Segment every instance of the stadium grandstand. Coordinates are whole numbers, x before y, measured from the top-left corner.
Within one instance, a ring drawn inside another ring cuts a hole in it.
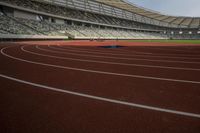
[[[200,39],[200,18],[188,17],[182,17],[168,16],[154,11],[139,7],[125,0],[0,0],[0,38],[9,38],[24,39],[28,38],[45,39],[69,39],[67,38],[76,39]]]

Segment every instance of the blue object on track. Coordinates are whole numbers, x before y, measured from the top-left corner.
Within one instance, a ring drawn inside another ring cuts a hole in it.
[[[112,49],[116,48],[119,48],[124,47],[126,46],[114,45],[109,45],[107,46],[100,46],[98,47],[105,48],[114,48]]]

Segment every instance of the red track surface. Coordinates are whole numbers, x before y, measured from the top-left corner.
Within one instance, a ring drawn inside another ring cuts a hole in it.
[[[135,43],[119,41],[92,42],[86,41],[64,42],[66,41],[36,42],[4,43],[0,45],[1,50],[0,81],[1,85],[0,94],[0,132],[26,133],[31,132],[43,132],[88,133],[141,133],[145,132],[158,133],[200,133],[200,47],[193,45],[188,45],[164,43]],[[130,46],[117,49],[108,49],[96,47],[102,45],[114,45]]]

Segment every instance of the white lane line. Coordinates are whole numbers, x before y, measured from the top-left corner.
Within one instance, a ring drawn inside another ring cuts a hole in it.
[[[119,49],[115,50],[117,49],[113,50],[115,51],[111,50],[107,51],[109,50],[104,51],[106,50],[103,51],[103,48],[102,50],[98,50],[94,49],[94,50],[83,48],[77,48],[76,46],[75,50],[76,49],[84,51],[86,50],[89,51],[95,51],[103,53],[112,53],[119,54],[117,53],[123,54],[128,56],[127,52],[139,54],[146,54],[146,53],[147,52],[143,53],[145,52],[136,52],[138,51],[130,52],[129,50]],[[75,47],[70,46],[64,47],[61,45],[59,44],[55,45],[64,50],[68,50],[66,49],[69,48],[73,49]],[[147,53],[147,54],[154,54],[152,53]]]
[[[192,55],[180,54],[164,54],[154,53],[144,52],[132,50],[122,49],[118,49],[114,51],[105,51],[107,52],[100,50],[95,50],[97,49],[91,50],[93,49],[80,48],[68,46],[69,47],[61,47],[63,46],[59,44],[55,45],[63,49],[64,50],[68,49],[66,48],[73,49],[84,51],[93,51],[93,52],[95,51],[103,53],[112,53],[116,52],[114,53],[117,54],[119,53],[127,56],[131,56],[130,54],[127,54],[127,52],[132,53],[132,57],[133,56],[135,55],[133,54],[146,55],[144,56],[152,55],[162,57],[174,56],[181,57],[181,58],[184,57],[190,57],[188,58],[193,57],[197,57],[196,55]],[[117,51],[118,53],[116,53]]]
[[[84,62],[90,62],[94,63],[109,64],[115,65],[130,66],[142,67],[153,68],[168,69],[178,70],[191,71],[200,71],[200,69],[188,68],[172,67],[159,66],[149,65],[134,64],[126,63],[121,63],[113,62],[99,61],[93,60],[79,59],[75,58],[61,57],[49,55],[37,53],[24,49],[27,46],[23,46],[22,48],[21,46],[21,50],[28,53],[35,55],[48,57],[53,58],[59,59],[70,60]]]
[[[149,55],[139,55],[137,54],[133,55],[121,54],[107,53],[97,52],[93,52],[86,50],[76,50],[76,48],[69,48],[68,46],[68,49],[58,48],[53,47],[50,45],[48,45],[49,47],[64,51],[68,50],[69,51],[75,51],[85,53],[97,54],[108,55],[119,55],[133,57],[155,57],[160,58],[175,59],[200,59],[200,58],[190,57],[175,57],[163,56]]]
[[[0,77],[13,81],[24,84],[29,85],[36,87],[41,88],[48,90],[57,92],[64,93],[76,96],[78,96],[95,100],[106,102],[122,105],[128,106],[131,107],[144,109],[149,110],[163,112],[177,115],[191,117],[200,119],[200,114],[198,114],[186,112],[174,110],[162,108],[151,106],[140,104],[134,103],[123,101],[113,99],[97,96],[87,94],[71,91],[58,88],[48,86],[31,82],[23,80],[8,76],[1,74],[0,73]]]
[[[172,63],[176,63],[191,64],[200,64],[200,62],[196,62],[180,61],[164,60],[157,60],[147,59],[131,58],[118,57],[104,56],[97,55],[85,54],[79,54],[66,51],[65,52],[52,50],[42,48],[38,46],[35,47],[40,50],[49,52],[54,53],[62,54],[75,55],[79,56],[92,57],[103,58],[116,59],[127,60],[138,61],[142,61],[157,62],[161,62]],[[52,49],[54,49],[53,47]]]
[[[32,61],[19,58],[9,55],[4,52],[7,48],[8,48],[10,47],[6,47],[2,49],[1,50],[1,54],[9,58],[20,61],[29,63],[34,64],[45,66],[58,68],[72,70],[76,71],[80,71],[84,72],[93,73],[109,75],[119,76],[135,78],[143,79],[154,80],[164,81],[173,82],[185,83],[194,84],[200,84],[200,81],[184,80],[175,79],[163,78],[147,76],[137,75],[126,74],[110,72],[94,70],[89,69],[85,69],[70,67],[56,65],[50,64],[45,63],[37,62]]]
[[[163,50],[167,51],[165,50],[170,51],[177,51],[181,52],[179,51],[184,52],[191,52],[191,49],[185,50],[181,49],[183,50],[179,49],[173,49],[165,48],[167,49],[161,48],[149,47],[147,48],[154,49]],[[198,54],[196,53],[200,54],[199,51],[196,51],[192,50],[193,54]],[[193,47],[194,45],[193,46],[189,46],[189,47]],[[197,47],[198,47],[198,45],[194,46]]]

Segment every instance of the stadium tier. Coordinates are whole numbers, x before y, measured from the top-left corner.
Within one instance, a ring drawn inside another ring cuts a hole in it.
[[[173,17],[173,19],[169,16],[165,16],[146,9],[140,8],[140,12],[137,13],[136,6],[126,1],[118,0],[101,0],[103,1],[95,0],[0,0],[0,38],[57,38],[88,39],[167,39],[171,38],[180,39],[200,39],[200,31],[199,33],[200,22],[200,18],[193,18]],[[146,15],[141,12],[151,12],[151,15]]]

